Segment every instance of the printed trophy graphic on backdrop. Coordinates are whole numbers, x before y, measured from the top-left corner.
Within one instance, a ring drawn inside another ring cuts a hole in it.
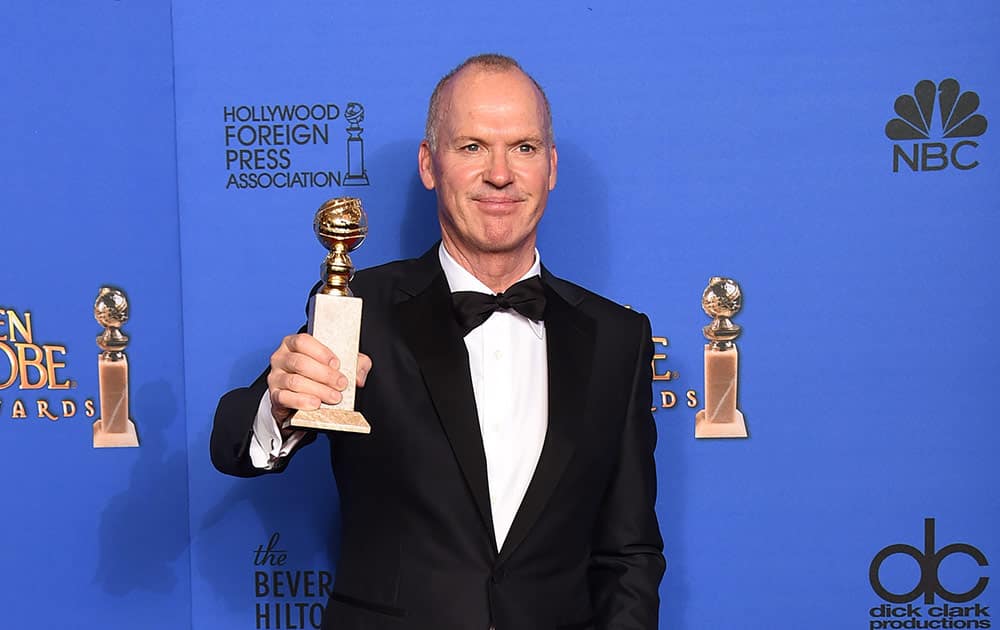
[[[364,119],[364,107],[359,102],[349,102],[343,116],[350,124],[346,129],[348,134],[347,145],[347,171],[343,179],[343,186],[355,186],[370,185],[364,161],[364,142],[361,136],[363,129],[360,124]]]
[[[738,353],[734,341],[741,332],[741,327],[730,320],[742,308],[742,293],[738,284],[732,279],[720,277],[712,277],[702,296],[702,309],[714,320],[702,330],[709,342],[704,347],[704,365],[705,381],[704,386],[705,408],[696,413],[695,438],[707,438],[748,437],[744,416],[737,407],[738,363]]]
[[[124,351],[130,339],[121,331],[121,327],[128,319],[128,303],[125,294],[120,290],[109,287],[101,287],[94,306],[94,317],[105,329],[95,340],[103,352],[99,355],[98,364],[100,407],[100,417],[93,423],[93,444],[94,448],[111,447],[138,447],[139,443],[135,426],[129,415],[129,395],[128,362]]]
[[[320,243],[330,251],[320,268],[323,284],[309,302],[308,332],[329,348],[339,357],[341,369],[348,381],[340,403],[333,405],[323,403],[319,409],[311,411],[298,411],[286,422],[291,427],[364,433],[370,433],[370,426],[361,413],[354,411],[357,363],[362,307],[362,299],[353,296],[348,284],[353,275],[354,268],[349,254],[361,245],[367,235],[367,219],[359,199],[347,196],[326,201],[315,214],[313,228]]]

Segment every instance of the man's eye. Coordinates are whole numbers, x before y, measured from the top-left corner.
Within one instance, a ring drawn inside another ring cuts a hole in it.
[[[476,143],[471,143],[462,147],[463,151],[472,153],[480,151],[480,146]]]
[[[536,151],[536,147],[531,144],[523,144],[518,146],[518,151],[521,153],[531,153]]]

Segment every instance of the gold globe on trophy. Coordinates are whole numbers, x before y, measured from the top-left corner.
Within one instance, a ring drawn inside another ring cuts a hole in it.
[[[368,232],[367,217],[358,198],[342,197],[329,200],[321,206],[314,217],[313,228],[318,240],[329,252],[323,264],[321,275],[324,283],[319,290],[321,294],[352,297],[348,284],[353,275],[354,268],[349,254],[357,249],[364,241]]]

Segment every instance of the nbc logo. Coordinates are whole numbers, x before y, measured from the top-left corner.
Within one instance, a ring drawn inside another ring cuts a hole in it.
[[[958,81],[950,78],[942,81],[937,85],[928,79],[917,82],[912,95],[904,94],[895,99],[894,110],[899,117],[891,119],[886,125],[885,132],[889,139],[899,141],[915,140],[909,147],[898,142],[893,144],[893,172],[898,172],[901,161],[912,171],[941,171],[951,165],[960,170],[970,170],[980,164],[969,153],[979,146],[974,140],[964,139],[956,142],[955,139],[977,137],[986,133],[987,121],[983,115],[976,113],[980,103],[978,95],[971,91],[961,92]],[[943,141],[921,142],[931,139],[933,135]],[[940,127],[934,124],[940,120]]]

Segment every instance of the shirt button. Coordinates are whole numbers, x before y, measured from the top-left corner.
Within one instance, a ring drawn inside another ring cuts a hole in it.
[[[497,360],[501,359],[503,356],[503,354],[501,350],[496,350],[498,351],[495,351],[494,355]]]

